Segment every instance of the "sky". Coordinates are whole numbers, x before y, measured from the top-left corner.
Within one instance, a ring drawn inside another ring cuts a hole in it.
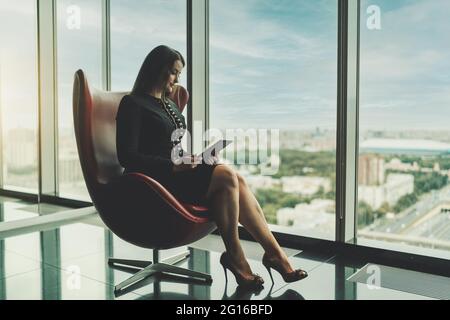
[[[335,128],[336,118],[336,68],[337,44],[336,21],[337,8],[336,1],[312,1],[308,0],[278,1],[259,1],[220,0],[211,2],[211,46],[212,122],[218,126],[256,126],[286,128]],[[448,15],[450,4],[449,0],[379,0],[373,1],[363,0],[361,6],[360,130],[448,129],[450,116],[450,26]],[[367,25],[367,8],[374,4],[380,8],[381,30],[368,30]]]
[[[337,0],[210,0],[210,7],[210,113],[212,126],[220,128],[245,128],[310,129],[317,127],[331,129],[336,128],[337,30]],[[450,9],[450,0],[363,0],[361,11],[361,49],[360,128],[381,130],[418,129],[447,129],[450,117],[450,25],[447,13]],[[167,44],[186,54],[186,5],[184,0],[111,0],[112,90],[130,90],[145,55],[158,44]],[[4,126],[35,124],[37,87],[36,81],[35,41],[33,19],[35,13],[34,0],[23,0],[16,2],[0,0],[0,61],[1,103],[8,106],[3,115]],[[79,67],[85,69],[92,84],[101,87],[101,40],[100,1],[84,0],[58,0],[58,77],[59,121],[62,126],[72,126],[71,97],[73,74]],[[381,30],[366,29],[367,9],[368,5],[378,5],[381,11]],[[81,9],[81,28],[73,30],[67,29],[68,7],[76,3]],[[27,95],[20,94],[19,83],[24,73],[31,75],[26,78]],[[180,81],[186,86],[186,69]]]
[[[36,59],[37,53],[37,49],[35,31],[36,20],[34,19],[36,12],[33,0],[21,0],[21,5],[15,5],[15,2],[6,0],[0,0],[0,101],[1,109],[0,118],[5,129],[22,125],[31,128],[37,128],[37,63]]]
[[[444,0],[398,0],[394,1],[386,0],[362,1],[363,9],[373,4],[379,5],[381,12],[382,29],[378,31],[369,30],[362,23],[361,34],[361,85],[360,89],[361,107],[361,128],[374,128],[378,130],[388,130],[393,128],[410,129],[448,129],[450,116],[450,26],[448,12],[450,12],[450,1]]]
[[[337,1],[331,0],[310,1],[296,0],[265,1],[255,0],[244,1],[234,0],[219,0],[210,2],[210,41],[211,125],[219,127],[295,129],[309,127],[323,127],[334,128],[336,123],[336,94],[337,64],[336,60],[337,44]]]

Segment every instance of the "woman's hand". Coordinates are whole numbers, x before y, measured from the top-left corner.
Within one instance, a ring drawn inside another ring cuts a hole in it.
[[[213,155],[210,156],[203,159],[204,162],[209,165],[213,165],[218,164],[220,160],[218,156],[211,156]]]

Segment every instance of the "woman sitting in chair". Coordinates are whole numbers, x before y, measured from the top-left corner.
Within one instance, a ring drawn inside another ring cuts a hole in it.
[[[262,209],[243,178],[229,166],[215,163],[187,164],[175,164],[172,160],[172,152],[180,144],[181,138],[172,140],[174,131],[178,129],[186,130],[186,123],[176,104],[166,97],[173,91],[185,64],[184,58],[179,52],[166,46],[158,46],[149,53],[140,70],[131,94],[124,97],[120,104],[117,116],[117,147],[118,159],[127,172],[141,172],[157,180],[178,198],[187,203],[198,204],[206,204],[210,209],[226,248],[220,259],[222,266],[233,273],[239,285],[260,287],[264,281],[260,276],[253,274],[245,256],[238,237],[238,223],[240,222],[262,246],[265,252],[262,262],[269,271],[272,279],[271,268],[277,270],[286,282],[293,282],[307,277],[306,271],[293,269],[286,256],[269,229]]]

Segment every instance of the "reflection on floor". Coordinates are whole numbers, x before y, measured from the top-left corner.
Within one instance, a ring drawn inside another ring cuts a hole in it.
[[[212,274],[213,282],[209,285],[186,281],[184,277],[166,276],[152,277],[116,296],[114,292],[114,285],[128,278],[131,274],[125,269],[113,269],[107,266],[107,258],[112,257],[127,259],[151,260],[152,251],[134,246],[121,240],[100,226],[92,224],[91,219],[85,222],[66,225],[53,230],[35,232],[0,240],[0,299],[131,299],[229,299],[262,300],[283,299],[288,300],[333,299],[430,299],[425,296],[421,296],[386,288],[375,289],[371,286],[346,280],[353,274],[365,265],[367,261],[351,262],[342,258],[304,251],[291,257],[294,267],[300,267],[308,271],[309,277],[301,281],[289,284],[285,283],[279,274],[274,273],[275,285],[271,283],[270,278],[259,258],[261,253],[255,244],[244,242],[246,252],[250,258],[250,264],[254,272],[260,274],[265,280],[264,288],[258,292],[243,290],[238,287],[233,277],[229,275],[227,285],[219,260],[222,248],[219,236],[211,236],[188,248],[180,248],[161,252],[161,258],[168,257],[185,250],[190,250],[191,257],[178,266]],[[211,245],[205,250],[201,248],[205,241]]]
[[[40,203],[41,204],[30,203],[20,200],[7,197],[0,196],[0,222],[8,222],[26,219],[63,211],[68,209],[67,208],[60,206],[50,204]]]

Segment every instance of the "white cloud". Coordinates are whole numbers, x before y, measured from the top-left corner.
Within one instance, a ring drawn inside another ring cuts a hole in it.
[[[362,75],[364,79],[368,81],[372,78],[384,81],[388,80],[395,81],[409,79],[413,77],[429,74],[431,72],[435,72],[438,67],[447,62],[447,55],[437,50],[433,50],[429,49],[415,52],[407,52],[399,45],[392,47],[387,45],[376,51],[364,51],[362,55],[361,64]]]
[[[317,37],[308,36],[300,29],[292,25],[282,24],[275,19],[271,19],[270,13],[264,18],[258,17],[253,13],[260,7],[260,3],[253,1],[220,1],[220,6],[215,10],[214,3],[211,7],[211,25],[212,27],[210,41],[213,50],[224,50],[237,56],[257,59],[274,60],[298,60],[305,56],[316,56],[324,52],[323,47],[324,43],[318,41]]]
[[[19,15],[24,16],[22,15],[29,16],[34,16],[36,12],[36,1],[32,0],[11,1],[12,0],[0,0],[0,12],[4,13],[6,17],[7,16],[15,16]]]
[[[186,43],[186,31],[185,27],[186,23],[186,6],[183,2],[169,1],[145,2],[140,0],[138,1],[125,1],[113,3],[112,12],[111,33],[117,38],[122,40],[131,36],[131,40],[143,43],[153,42],[152,43],[160,42],[164,44],[168,42],[175,42]]]
[[[363,27],[361,35],[362,44],[361,53],[361,128],[369,127],[373,128],[378,126],[388,129],[419,127],[435,127],[443,125],[442,119],[450,116],[450,93],[450,77],[444,76],[450,74],[450,43],[447,38],[450,31],[447,13],[450,9],[450,2],[442,0],[434,1],[400,1],[396,3],[396,9],[388,11],[390,3],[380,3],[382,11],[382,31],[369,31]]]

